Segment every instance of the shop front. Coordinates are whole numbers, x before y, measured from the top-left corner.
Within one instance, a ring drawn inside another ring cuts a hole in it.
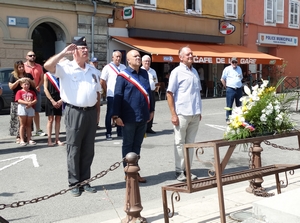
[[[231,63],[231,57],[238,57],[238,62],[244,72],[248,72],[248,70],[252,70],[253,73],[259,73],[262,64],[267,65],[283,65],[283,59],[238,45],[220,44],[187,42],[175,41],[170,41],[154,39],[135,38],[116,36],[111,36],[110,40],[112,49],[113,50],[121,49],[127,52],[132,49],[140,51],[142,55],[147,54],[151,56],[152,60],[152,67],[157,71],[159,80],[162,81],[167,73],[175,67],[180,61],[178,55],[179,49],[185,46],[189,46],[193,50],[194,58],[194,67],[198,70],[203,67],[204,73],[204,79],[212,89],[220,79],[224,67]]]

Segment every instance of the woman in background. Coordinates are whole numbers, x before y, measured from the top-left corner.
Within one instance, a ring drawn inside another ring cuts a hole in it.
[[[11,105],[10,109],[10,113],[11,117],[9,130],[11,136],[16,136],[16,143],[20,143],[19,126],[19,120],[17,112],[18,106],[18,102],[15,101],[15,96],[17,92],[17,91],[22,89],[21,84],[23,80],[28,79],[30,83],[30,89],[33,90],[35,89],[35,84],[34,79],[32,75],[28,73],[25,73],[23,61],[16,61],[14,64],[14,70],[11,74],[9,80],[9,88],[13,91]]]
[[[47,100],[45,106],[45,113],[48,118],[47,127],[48,142],[48,146],[54,146],[55,143],[56,144],[60,146],[61,146],[65,145],[59,140],[60,125],[62,113],[62,106],[63,102],[60,97],[59,80],[53,75],[49,72],[46,72],[44,76],[44,91],[47,98]],[[53,122],[55,119],[55,140],[53,145],[53,143],[51,138]]]

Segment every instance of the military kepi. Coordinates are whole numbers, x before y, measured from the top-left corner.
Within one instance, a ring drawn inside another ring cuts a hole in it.
[[[78,46],[87,46],[86,42],[86,38],[84,36],[78,39],[73,39],[72,43],[77,45]]]

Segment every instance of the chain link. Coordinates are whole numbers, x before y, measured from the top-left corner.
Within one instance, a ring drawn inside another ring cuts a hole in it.
[[[300,148],[293,148],[281,146],[277,144],[273,143],[269,142],[271,141],[264,140],[263,142],[267,145],[269,145],[275,148],[278,148],[282,150],[296,151],[300,151]]]
[[[112,165],[106,170],[102,171],[89,179],[88,179],[73,186],[50,195],[43,195],[45,196],[35,198],[30,200],[13,202],[14,203],[8,204],[0,204],[0,211],[10,207],[10,208],[14,208],[21,207],[25,205],[30,204],[37,203],[41,201],[47,200],[56,196],[65,194],[69,191],[77,187],[81,187],[97,179],[101,178],[107,174],[108,172],[113,171],[120,167],[123,162],[126,159],[124,158],[121,160],[123,161],[117,162]]]

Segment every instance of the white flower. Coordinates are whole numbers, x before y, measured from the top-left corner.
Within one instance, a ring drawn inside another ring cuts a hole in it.
[[[244,87],[244,91],[249,97],[251,94],[251,90],[250,89],[246,84]]]
[[[274,106],[274,110],[278,112],[280,112],[280,110],[281,106],[277,104]]]
[[[268,80],[263,80],[262,78],[263,82],[261,86],[261,88],[263,88],[264,90],[265,86],[266,88],[269,82]]]
[[[260,118],[260,119],[262,122],[266,122],[267,120],[266,114],[262,114]]]

